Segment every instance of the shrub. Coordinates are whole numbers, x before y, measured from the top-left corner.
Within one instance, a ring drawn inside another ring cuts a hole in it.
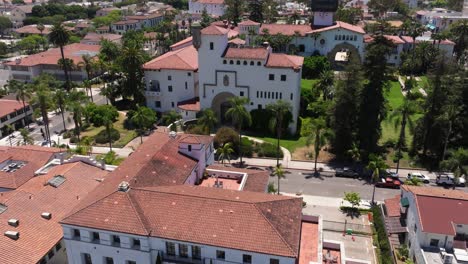
[[[104,129],[98,133],[95,137],[95,142],[99,144],[104,144],[109,143],[109,140],[108,135],[106,129]],[[111,128],[110,131],[111,138],[112,142],[113,142],[117,141],[120,137],[120,135],[119,131],[114,128]]]
[[[243,156],[248,157],[252,157],[254,149],[253,144],[254,146],[254,142],[251,140],[245,137],[243,137],[242,140],[242,144],[241,148],[242,150]],[[236,151],[236,149],[233,150]]]
[[[78,143],[78,137],[74,135],[70,137],[69,142],[73,144]]]
[[[373,206],[371,210],[372,210],[374,223],[374,227],[375,227],[378,239],[378,245],[380,249],[381,254],[379,257],[380,259],[379,263],[387,264],[393,263],[391,259],[391,252],[390,247],[388,242],[388,238],[386,234],[385,227],[380,208],[379,206]]]
[[[214,138],[214,147],[217,148],[221,146],[226,143],[230,143],[229,142],[233,144],[233,149],[237,149],[239,142],[239,135],[234,129],[227,127],[222,127],[218,129],[216,134]]]
[[[277,148],[275,145],[268,143],[260,143],[262,144],[258,144],[256,149],[259,157],[267,157],[276,158],[277,156]],[[279,157],[282,158],[283,158],[283,154],[281,150],[279,152]]]
[[[73,135],[73,131],[71,130],[66,131],[63,135],[63,138],[66,139],[71,138]]]
[[[321,72],[324,71],[330,70],[331,68],[330,64],[326,56],[312,56],[310,57],[305,57],[304,60],[302,75],[302,78],[311,79],[318,78]]]
[[[189,126],[188,126],[185,132],[189,134],[205,135],[207,134],[206,131],[203,126],[199,125],[191,125]]]
[[[250,130],[254,132],[260,133],[264,135],[268,135],[272,136],[273,135],[270,129],[269,130],[270,120],[272,116],[272,115],[271,111],[264,109],[255,109],[250,112],[252,120],[252,125],[250,126]]]

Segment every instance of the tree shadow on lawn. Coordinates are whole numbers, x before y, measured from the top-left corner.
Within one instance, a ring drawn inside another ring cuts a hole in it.
[[[305,179],[309,179],[314,178],[322,180],[322,181],[325,180],[321,175],[321,173],[319,172],[312,172],[308,173],[302,173],[302,176],[303,174]]]

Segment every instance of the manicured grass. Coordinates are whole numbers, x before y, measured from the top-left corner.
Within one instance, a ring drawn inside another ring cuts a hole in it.
[[[280,144],[283,147],[287,149],[292,153],[297,148],[306,146],[306,137],[297,137],[299,138],[287,139],[281,139]],[[266,142],[276,145],[277,143],[277,138],[267,137],[256,136],[254,137],[265,141]]]
[[[119,113],[119,119],[113,124],[113,128],[114,128],[119,131],[120,135],[120,139],[115,142],[113,142],[113,146],[117,148],[121,148],[123,147],[136,137],[137,137],[137,132],[134,130],[129,130],[125,128],[124,127],[124,122],[126,118],[125,114],[121,113]],[[82,132],[81,135],[82,137],[87,136],[92,137],[96,136],[99,132],[105,129],[104,127],[98,127],[90,126],[87,130]]]
[[[304,89],[311,89],[313,85],[318,82],[318,79],[301,79],[301,90]]]

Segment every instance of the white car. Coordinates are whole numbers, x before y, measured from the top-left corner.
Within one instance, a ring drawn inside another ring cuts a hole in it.
[[[413,173],[408,173],[408,174],[407,178],[410,179],[414,178],[418,179],[422,182],[426,184],[429,183],[430,183],[430,178],[427,176],[421,173],[417,172],[411,172]]]

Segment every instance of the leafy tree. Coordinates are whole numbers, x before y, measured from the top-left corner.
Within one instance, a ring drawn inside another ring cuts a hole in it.
[[[406,179],[404,183],[405,185],[414,186],[419,186],[423,184],[423,183],[420,179],[413,177],[409,179]]]
[[[182,119],[182,117],[179,113],[174,110],[170,110],[170,111],[162,115],[162,120],[163,124],[168,125],[172,124],[177,121],[181,119]],[[172,126],[175,127],[175,125]]]
[[[360,93],[364,82],[361,69],[359,65],[354,63],[348,66],[342,77],[337,81],[335,91],[334,104],[332,108],[331,127],[335,136],[332,140],[331,143],[334,152],[340,160],[346,156],[352,148],[354,153],[356,149],[359,154],[358,139],[357,135],[358,131],[358,125]],[[352,156],[357,156],[353,154]]]
[[[343,200],[348,202],[350,203],[352,208],[354,209],[355,207],[360,205],[361,201],[361,198],[359,193],[355,192],[345,192],[345,194]]]
[[[12,28],[13,25],[9,18],[2,16],[0,16],[0,30],[2,38],[6,30]]]
[[[224,165],[224,160],[227,159],[230,164],[231,155],[234,151],[232,147],[232,143],[230,142],[226,142],[228,143],[225,143],[215,151],[218,153],[218,162],[220,159],[223,165]]]
[[[0,56],[4,56],[4,55],[8,54],[9,50],[8,45],[3,42],[0,42]]]
[[[12,138],[11,133],[13,133],[15,131],[13,126],[11,124],[7,124],[5,127],[5,132],[7,136],[8,134],[8,137],[9,141],[11,147],[12,145]]]
[[[442,107],[442,113],[436,119],[436,123],[439,123],[441,126],[446,128],[445,137],[443,141],[443,148],[441,156],[441,160],[445,160],[448,144],[452,135],[454,123],[457,122],[457,117],[458,119],[460,112],[461,114],[462,106],[461,108],[462,102],[451,102],[451,99],[460,99],[458,98],[453,98],[456,96],[451,96],[448,103]]]
[[[396,173],[398,173],[400,163],[400,159],[402,158],[401,150],[405,147],[406,143],[406,126],[408,126],[412,132],[415,126],[412,118],[411,117],[418,112],[417,105],[416,107],[415,103],[406,98],[401,106],[396,109],[391,113],[390,117],[394,122],[394,126],[396,130],[400,126],[400,131],[398,141],[396,145],[397,155],[396,157],[397,163]]]
[[[327,128],[325,120],[322,118],[314,118],[316,119],[308,118],[302,118],[301,136],[307,137],[307,142],[313,141],[314,147],[315,161],[314,170],[316,174],[318,173],[317,166],[318,157],[321,149],[331,137],[331,131]]]
[[[144,130],[150,129],[156,121],[156,113],[151,109],[145,106],[137,106],[136,110],[131,118],[131,122],[138,128],[140,136],[141,142],[142,144],[143,142],[143,136]]]
[[[317,78],[319,77],[321,72],[331,70],[331,67],[327,57],[323,56],[312,56],[310,57],[305,57],[303,66],[302,77],[306,79],[312,79]]]
[[[383,159],[379,156],[374,154],[370,154],[368,159],[369,161],[366,167],[366,169],[372,171],[372,182],[375,183],[380,177],[380,176],[388,167],[388,166]],[[375,189],[376,187],[374,183],[373,190],[372,199],[372,204],[374,204],[375,193]]]
[[[334,17],[336,21],[340,21],[355,25],[360,19],[363,13],[362,9],[353,7],[349,8],[340,7],[337,11]]]
[[[225,14],[226,18],[230,21],[232,21],[235,26],[240,22],[241,17],[245,10],[245,1],[243,0],[225,0],[226,10]]]
[[[263,15],[262,13],[263,21],[261,22],[270,23],[275,23],[277,19],[276,19],[278,16],[278,8],[277,10],[278,5],[277,1],[273,0],[262,0],[262,7]]]
[[[18,131],[20,131],[20,134],[23,140],[23,145],[30,145],[34,144],[34,140],[33,139],[30,135],[29,130],[24,128],[22,128]]]
[[[59,89],[58,89],[53,92],[53,100],[56,106],[59,110],[61,114],[62,118],[63,125],[64,127],[64,131],[66,131],[65,112],[68,100],[67,95],[63,90]]]
[[[108,136],[109,142],[109,147],[111,152],[112,150],[112,146],[111,129],[113,125],[114,122],[118,119],[119,115],[118,111],[117,110],[114,106],[108,105],[97,105],[91,104],[90,115],[90,120],[95,127],[105,126],[106,132]]]
[[[96,17],[92,20],[95,27],[97,28],[103,26],[109,26],[114,22],[121,20],[122,16],[122,12],[119,10],[114,10],[105,16],[97,17]]]
[[[29,101],[32,97],[32,92],[29,86],[26,85],[26,84],[16,80],[10,80],[8,81],[7,82],[7,87],[8,91],[16,94],[16,100],[22,103],[24,109],[26,106],[26,101]],[[24,122],[27,126],[29,129],[29,121],[27,118],[27,111],[24,111]]]
[[[21,50],[26,51],[27,54],[32,54],[37,52],[41,47],[45,47],[46,45],[46,39],[43,37],[39,35],[29,35],[29,36],[22,38],[17,44],[17,45]]]
[[[290,103],[286,101],[280,100],[279,100],[274,103],[266,105],[266,109],[272,112],[273,114],[272,118],[270,120],[270,128],[272,131],[276,131],[277,141],[277,149],[276,153],[277,163],[277,168],[280,164],[279,163],[279,154],[281,150],[280,147],[280,143],[283,127],[283,123],[285,119],[286,116],[291,113],[292,108]]]
[[[388,86],[389,75],[389,68],[386,62],[386,56],[390,54],[392,43],[383,36],[379,35],[374,37],[374,41],[366,47],[366,56],[364,64],[364,77],[368,80],[363,89],[361,95],[361,99],[359,121],[360,149],[370,154],[376,150],[377,144],[381,134],[381,121],[385,118],[386,114],[384,91]]]
[[[201,18],[201,23],[200,23],[202,28],[204,28],[210,25],[213,19],[211,17],[207,12],[206,9],[207,8],[203,9],[201,16],[202,20]]]
[[[248,7],[250,12],[249,19],[256,22],[261,23],[263,23],[264,18],[263,17],[263,8],[262,1],[260,0],[253,0],[248,3]]]
[[[267,192],[270,194],[274,194],[277,193],[278,190],[277,189],[275,186],[276,185],[272,182],[269,182],[268,185],[267,190],[268,188]]]
[[[216,117],[216,115],[212,109],[204,109],[201,114],[201,116],[197,121],[198,125],[201,125],[204,129],[207,134],[209,134],[214,128],[217,125],[218,121]]]
[[[459,148],[449,151],[449,158],[441,162],[440,167],[446,170],[448,170],[456,174],[460,175],[463,173],[467,173],[468,159],[468,149],[464,148]]]
[[[462,19],[452,24],[449,29],[451,34],[452,35],[456,45],[455,46],[454,51],[458,60],[462,59],[462,56],[466,56],[468,45],[468,20],[466,19]],[[460,60],[460,64],[464,64],[466,59],[461,61]]]
[[[226,118],[231,120],[234,125],[238,128],[239,136],[239,142],[242,142],[242,128],[244,124],[250,126],[252,121],[250,113],[246,110],[245,105],[249,104],[249,99],[245,97],[232,97],[227,99],[231,107],[225,113]],[[241,144],[239,144],[240,167],[243,165],[242,158],[242,151]]]
[[[61,53],[62,61],[65,61],[65,57],[63,47],[69,42],[70,38],[70,32],[61,24],[57,24],[52,27],[49,37],[50,42],[57,46],[59,46]],[[68,68],[66,64],[65,63],[65,67],[63,67],[65,78],[65,87],[67,91],[70,91],[71,87],[70,85],[70,81],[68,73]]]
[[[86,54],[84,55],[82,55],[82,62],[79,62],[77,66],[80,67],[84,68],[85,71],[87,75],[87,80],[86,84],[84,81],[85,87],[85,88],[89,89],[91,101],[93,102],[93,98],[92,93],[90,80],[94,77],[94,74],[97,67],[97,65],[92,57]]]
[[[80,139],[80,133],[82,129],[82,120],[84,112],[84,104],[88,103],[89,98],[88,98],[84,92],[73,89],[68,93],[67,107],[69,111],[73,113],[72,119],[73,119],[75,127],[75,134],[78,138],[79,141]]]
[[[40,31],[40,35],[42,35],[44,30],[45,30],[45,26],[41,23],[38,23],[36,26],[36,28]]]
[[[333,71],[329,70],[330,71],[323,71],[320,73],[319,80],[316,85],[319,90],[322,91],[323,100],[325,101],[333,98],[333,92],[332,90],[334,82],[334,75]]]
[[[278,165],[280,166],[275,167],[273,174],[274,175],[277,177],[277,193],[279,196],[280,192],[280,180],[281,178],[285,178],[285,175],[286,173],[282,166],[283,165]]]

